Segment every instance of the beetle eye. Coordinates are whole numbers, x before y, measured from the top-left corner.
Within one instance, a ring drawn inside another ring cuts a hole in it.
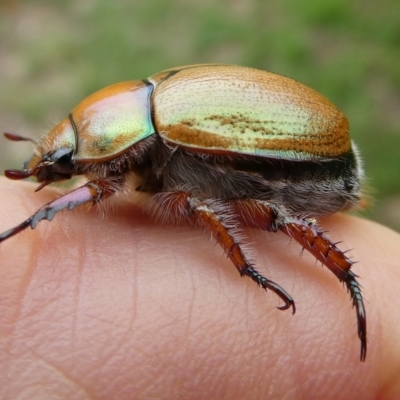
[[[67,148],[61,148],[56,150],[50,155],[50,159],[55,163],[51,165],[53,169],[54,170],[59,173],[64,174],[69,174],[72,172],[74,165],[72,161],[72,158],[73,152],[71,149]]]
[[[65,154],[59,158],[58,158],[56,162],[60,165],[64,165],[70,162],[71,160],[72,153],[69,153]]]

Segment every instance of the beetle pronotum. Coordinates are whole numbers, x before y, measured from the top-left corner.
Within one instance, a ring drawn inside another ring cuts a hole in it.
[[[55,181],[66,180],[76,175],[84,175],[88,181],[82,186],[45,205],[24,222],[0,235],[0,243],[29,227],[34,228],[40,220],[52,220],[56,213],[64,209],[70,210],[85,203],[98,203],[124,188],[127,173],[134,172],[142,179],[136,190],[149,193],[151,197],[148,209],[172,220],[183,219],[197,224],[210,231],[242,276],[248,276],[265,290],[270,289],[283,300],[282,311],[291,308],[295,313],[295,303],[291,296],[276,283],[261,275],[247,259],[234,233],[243,224],[274,232],[280,230],[298,242],[346,285],[356,311],[361,348],[360,359],[365,360],[367,347],[366,334],[366,315],[360,288],[352,269],[353,262],[315,225],[315,218],[358,206],[361,198],[360,185],[363,175],[359,156],[349,137],[347,118],[323,96],[296,81],[268,72],[236,66],[211,64],[179,67],[160,72],[147,79],[116,84],[96,92],[77,105],[70,114],[38,142],[34,142],[34,153],[21,170],[6,170],[5,175],[11,179],[35,178],[40,184],[38,190]],[[9,140],[31,140],[18,135],[6,134]]]

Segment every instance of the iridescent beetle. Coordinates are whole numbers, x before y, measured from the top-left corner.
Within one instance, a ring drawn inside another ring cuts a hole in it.
[[[6,170],[5,175],[12,180],[33,177],[41,183],[37,190],[55,181],[67,180],[76,175],[83,175],[89,180],[86,184],[45,205],[24,222],[0,235],[0,243],[28,227],[35,228],[40,220],[52,220],[56,213],[64,209],[70,210],[85,203],[97,203],[124,188],[126,175],[133,170],[142,180],[136,190],[152,194],[148,209],[177,222],[182,219],[198,224],[211,232],[241,275],[248,276],[265,290],[270,289],[284,301],[283,310],[290,308],[295,312],[295,303],[291,296],[279,285],[258,273],[243,252],[235,234],[241,224],[275,232],[280,230],[298,242],[346,285],[356,311],[361,348],[360,359],[365,360],[367,347],[366,338],[366,315],[360,288],[352,269],[353,262],[315,225],[315,218],[358,206],[361,198],[360,184],[363,174],[359,156],[349,137],[347,118],[323,96],[296,81],[268,72],[236,66],[210,64],[172,68],[143,80],[119,83],[96,92],[77,105],[71,113],[35,145],[34,154],[21,170]],[[9,140],[32,140],[13,134],[5,134]]]

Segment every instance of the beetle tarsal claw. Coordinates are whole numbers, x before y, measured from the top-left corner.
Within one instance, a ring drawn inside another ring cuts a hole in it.
[[[286,310],[290,308],[291,306],[292,308],[292,314],[294,315],[296,311],[295,302],[294,301],[290,302],[286,302],[285,305],[276,307],[280,310]]]
[[[24,230],[31,225],[31,218],[29,218],[17,226],[6,231],[1,234],[0,235],[0,243],[17,234]]]

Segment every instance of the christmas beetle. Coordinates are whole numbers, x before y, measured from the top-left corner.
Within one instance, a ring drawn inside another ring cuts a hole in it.
[[[70,210],[85,203],[97,203],[124,189],[128,173],[135,173],[141,180],[135,190],[150,194],[146,209],[163,220],[192,222],[210,231],[242,276],[248,276],[265,290],[270,289],[283,300],[282,310],[291,308],[295,312],[295,302],[284,289],[258,272],[246,257],[238,240],[238,230],[244,225],[274,232],[281,231],[299,243],[346,285],[356,311],[359,337],[361,344],[360,360],[365,360],[367,347],[365,309],[357,277],[351,270],[353,263],[317,226],[315,218],[356,207],[361,201],[360,183],[364,175],[357,150],[349,138],[347,118],[322,95],[291,79],[267,72],[238,66],[205,64],[173,68],[156,74],[147,79],[119,83],[96,92],[77,105],[70,114],[38,142],[34,142],[34,153],[21,170],[6,170],[5,175],[11,179],[35,178],[40,184],[38,190],[51,183],[82,174],[88,179],[85,184],[47,204],[22,223],[0,235],[0,243],[28,227],[35,228],[40,220],[52,220],[56,213],[64,209]],[[9,140],[31,140],[15,134],[5,134]]]

